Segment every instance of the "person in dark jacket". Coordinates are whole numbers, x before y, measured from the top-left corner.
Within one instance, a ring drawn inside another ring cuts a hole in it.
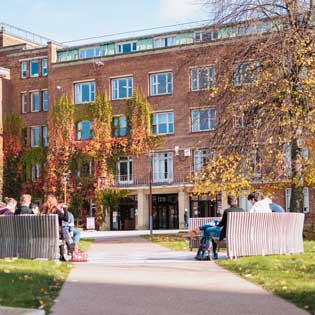
[[[16,209],[15,214],[16,215],[33,214],[34,214],[31,208],[30,209],[31,201],[31,195],[27,194],[22,194],[20,200],[20,206]]]
[[[219,240],[223,240],[226,236],[227,222],[228,214],[232,212],[244,212],[244,210],[243,209],[238,207],[237,204],[237,197],[233,195],[229,195],[227,199],[228,205],[230,205],[230,207],[225,210],[224,211],[222,219],[217,226],[222,227]],[[213,255],[216,260],[218,256],[216,251],[217,249],[217,245],[216,243],[212,238]]]

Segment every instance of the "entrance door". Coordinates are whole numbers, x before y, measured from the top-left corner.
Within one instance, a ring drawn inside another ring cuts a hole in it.
[[[170,194],[168,195],[153,195],[152,198],[153,222],[153,229],[178,229],[179,224],[178,219],[178,194]]]

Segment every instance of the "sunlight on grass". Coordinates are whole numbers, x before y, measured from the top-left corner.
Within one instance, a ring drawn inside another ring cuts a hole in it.
[[[301,255],[287,255],[256,257],[246,257],[235,260],[221,260],[216,262],[221,266],[231,271],[239,274],[246,279],[262,286],[268,290],[282,297],[291,301],[297,305],[307,310],[312,314],[315,314],[315,241],[304,241],[305,253]]]
[[[145,238],[146,239],[152,242],[167,248],[174,250],[186,251],[189,250],[189,243],[188,239],[183,236],[179,235],[147,235],[149,236],[144,236]]]

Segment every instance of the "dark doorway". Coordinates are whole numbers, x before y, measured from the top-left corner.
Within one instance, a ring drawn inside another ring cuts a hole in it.
[[[131,195],[125,198],[124,198],[120,201],[119,208],[117,211],[111,211],[110,219],[111,221],[111,230],[135,230],[135,211],[137,207],[137,203],[136,196]]]
[[[201,196],[191,196],[190,201],[190,216],[191,218],[196,217],[214,217],[218,216],[217,207],[217,203],[216,199],[212,200],[209,196],[203,195]]]
[[[178,194],[166,194],[164,195],[152,195],[152,203],[153,225],[153,229],[178,229],[179,225],[178,214]]]

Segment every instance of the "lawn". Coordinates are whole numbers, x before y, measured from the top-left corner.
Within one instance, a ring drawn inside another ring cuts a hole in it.
[[[307,310],[312,314],[315,314],[315,241],[305,241],[305,253],[301,255],[289,255],[258,257],[246,257],[235,260],[221,260],[216,262],[221,266],[240,275],[246,279],[262,286],[266,289],[292,302],[298,306]]]
[[[176,234],[178,235],[150,235],[144,236],[145,238],[146,239],[154,243],[156,243],[164,247],[174,250],[180,250],[182,251],[189,250],[189,243],[188,239],[183,236]]]
[[[53,304],[54,300],[57,296],[72,267],[72,263],[61,263],[57,261],[16,259],[0,259],[0,305],[27,308],[44,309],[47,315]],[[87,250],[94,240],[80,240],[80,249]]]

